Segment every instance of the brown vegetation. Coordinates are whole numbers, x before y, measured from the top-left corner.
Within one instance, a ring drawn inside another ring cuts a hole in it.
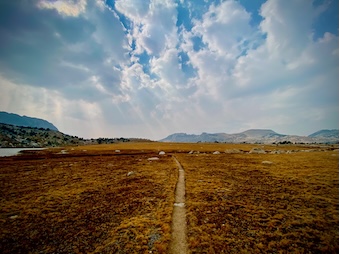
[[[333,253],[339,252],[338,217],[338,156],[328,152],[303,153],[276,155],[231,154],[209,155],[183,155],[177,156],[185,169],[186,175],[186,182],[188,230],[189,247],[192,253]],[[269,160],[273,164],[261,164],[265,160]]]
[[[172,206],[174,199],[174,190],[177,178],[177,171],[171,157],[164,156],[158,161],[148,162],[147,158],[155,153],[129,151],[125,153],[116,153],[105,150],[101,152],[94,150],[88,152],[80,150],[70,151],[70,154],[57,154],[57,150],[35,152],[31,155],[0,159],[1,176],[0,243],[0,253],[98,253],[145,253],[151,251],[155,253],[164,253],[170,239],[170,229]],[[130,171],[135,172],[127,177]]]
[[[292,252],[307,253],[335,253],[339,252],[338,219],[338,152],[332,152],[333,148],[320,148],[328,152],[301,152],[289,154],[224,154],[225,149],[238,149],[247,152],[256,145],[198,144],[153,143],[128,143],[64,148],[68,151],[59,155],[61,149],[27,152],[20,156],[0,158],[0,253],[150,253],[166,253],[169,246],[175,186],[178,178],[178,168],[169,154],[173,153],[185,169],[186,184],[187,224],[189,250],[193,253],[235,253],[239,252],[262,253],[288,253]],[[157,161],[148,161],[147,158],[156,156],[161,149],[167,153]],[[310,148],[290,146],[282,146],[278,148],[288,150]],[[278,149],[274,146],[265,146],[265,150]],[[187,154],[192,150],[199,151],[199,154]],[[218,149],[222,154],[211,154]],[[273,164],[262,164],[268,160]]]

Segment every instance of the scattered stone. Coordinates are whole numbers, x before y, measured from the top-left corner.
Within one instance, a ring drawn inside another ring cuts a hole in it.
[[[151,157],[147,159],[150,161],[155,161],[160,159],[157,157]]]
[[[68,154],[67,150],[62,150],[57,154]]]
[[[244,153],[244,152],[238,149],[226,149],[224,152],[227,154],[240,154]]]
[[[159,154],[160,155],[165,155],[165,152],[164,151],[160,151]]]
[[[262,164],[270,165],[274,163],[270,161],[262,161]]]
[[[269,153],[271,154],[281,154],[281,151],[279,150],[274,150]]]
[[[200,154],[200,151],[193,151],[193,150],[188,153],[190,154]]]
[[[220,152],[219,151],[216,151],[212,153],[214,154],[217,155],[215,154],[220,154]]]
[[[131,171],[127,173],[127,175],[128,177],[134,175],[136,173],[133,171]]]
[[[183,202],[179,203],[174,203],[174,206],[179,207],[185,207],[185,203],[181,203]]]
[[[253,148],[248,152],[251,154],[266,154],[266,151],[260,148]]]

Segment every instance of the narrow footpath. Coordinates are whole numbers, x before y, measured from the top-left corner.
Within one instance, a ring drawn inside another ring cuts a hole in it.
[[[179,170],[179,174],[178,181],[176,186],[175,195],[175,201],[173,210],[172,221],[172,232],[170,246],[169,250],[171,254],[187,254],[187,243],[186,230],[187,224],[186,219],[185,196],[185,174],[184,170],[178,160],[173,155],[173,158],[178,166]]]

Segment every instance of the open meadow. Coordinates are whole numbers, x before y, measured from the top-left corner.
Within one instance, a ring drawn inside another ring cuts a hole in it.
[[[37,151],[25,151],[22,155],[0,158],[0,253],[168,253],[171,240],[172,217],[176,186],[178,179],[178,167],[173,156],[179,161],[185,171],[186,199],[185,203],[187,226],[186,239],[189,253],[339,253],[339,208],[338,146],[319,146],[232,144],[208,143],[183,144],[175,143],[141,142],[103,145],[56,148]],[[165,155],[159,155],[159,151],[165,151]]]

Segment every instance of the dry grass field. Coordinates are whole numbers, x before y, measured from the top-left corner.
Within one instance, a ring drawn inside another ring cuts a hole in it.
[[[192,253],[339,253],[338,201],[339,197],[338,164],[338,153],[333,156],[331,152],[318,152],[306,153],[302,153],[276,155],[270,154],[221,154],[212,156],[207,154],[191,155],[177,155],[186,172],[186,183],[188,231],[188,243]],[[268,160],[273,164],[262,164]]]
[[[178,178],[178,168],[170,154],[175,155],[184,168],[186,180],[187,236],[189,251],[195,253],[339,253],[338,210],[339,193],[338,152],[332,151],[334,147],[319,148],[291,146],[264,146],[264,150],[299,150],[316,149],[308,152],[297,152],[289,154],[224,154],[225,149],[237,149],[247,152],[259,145],[195,144],[154,143],[131,143],[63,148],[66,152],[60,153],[61,148],[30,152],[17,156],[0,158],[0,253],[167,253],[171,235],[171,219],[173,208],[175,186]],[[153,156],[158,156],[160,160],[148,161]],[[166,155],[157,155],[160,150],[166,151]],[[191,149],[200,153],[188,154]],[[211,154],[218,149],[221,154]],[[273,164],[262,164],[268,160]]]
[[[68,154],[56,154],[59,150],[33,152],[35,154],[0,159],[0,184],[1,196],[0,219],[0,253],[147,253],[151,251],[155,253],[165,253],[170,237],[170,225],[175,186],[177,179],[177,169],[170,156],[162,156],[161,160],[151,162],[146,159],[157,154],[130,150],[118,154],[104,146],[102,150],[93,149],[86,151],[89,147],[72,151]],[[127,177],[130,171],[135,172]]]

